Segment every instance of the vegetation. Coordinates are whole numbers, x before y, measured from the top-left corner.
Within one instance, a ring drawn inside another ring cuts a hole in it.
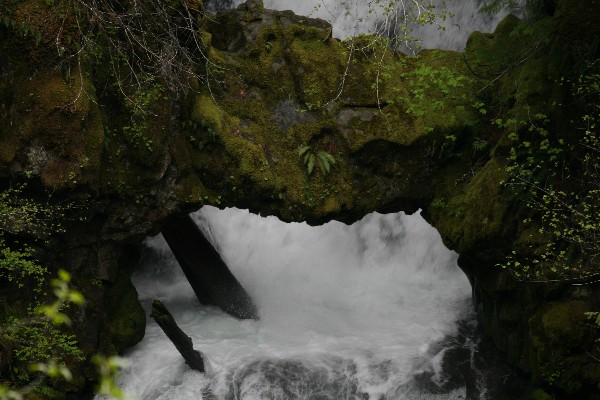
[[[6,315],[0,323],[0,344],[4,351],[13,353],[1,355],[9,360],[14,358],[14,362],[10,363],[10,384],[0,382],[0,400],[20,400],[29,393],[44,393],[50,390],[45,384],[47,378],[71,381],[73,377],[69,366],[84,361],[84,357],[75,337],[70,331],[72,321],[67,313],[72,305],[81,306],[85,303],[83,295],[71,287],[71,274],[64,270],[59,270],[57,278],[47,281],[50,272],[36,260],[34,248],[13,238],[10,245],[5,236],[30,235],[46,238],[51,235],[65,232],[62,223],[66,214],[74,211],[76,206],[36,202],[25,195],[26,184],[0,192],[0,286],[14,301],[18,298],[30,299],[24,316],[17,308]],[[117,370],[123,364],[118,357],[107,358],[97,357],[100,384],[98,393],[111,395],[119,400],[124,398],[122,391],[116,387],[115,378]],[[52,289],[54,300],[46,303],[48,283]]]
[[[364,42],[360,40],[355,41],[351,38],[356,36],[360,33],[365,33],[365,16],[374,17],[380,22],[366,32],[372,36],[373,40],[380,38],[387,38],[391,40],[392,46],[411,53],[419,50],[422,39],[414,35],[414,27],[421,25],[433,25],[443,29],[443,25],[450,13],[439,2],[432,0],[377,0],[365,3],[359,0],[346,0],[338,2],[332,7],[328,7],[320,2],[315,5],[315,12],[325,8],[326,13],[331,13],[331,20],[335,20],[339,15],[343,15],[353,23],[346,27],[345,35],[350,37],[349,43],[354,51],[364,51]]]
[[[333,216],[348,218],[375,209],[426,207],[446,241],[462,252],[486,256],[482,250],[498,238],[513,244],[501,225],[518,214],[514,253],[501,265],[521,282],[565,282],[583,285],[597,280],[599,247],[599,141],[597,128],[600,101],[599,61],[589,60],[570,73],[564,65],[551,65],[566,77],[555,83],[563,93],[548,95],[535,87],[548,85],[549,70],[535,65],[537,56],[548,50],[551,37],[546,30],[508,18],[494,35],[474,34],[470,46],[480,53],[482,61],[479,65],[470,55],[426,50],[418,54],[419,44],[410,34],[411,25],[444,22],[444,11],[437,9],[432,1],[341,2],[352,13],[356,4],[358,10],[379,14],[382,21],[371,35],[361,35],[343,41],[330,40],[326,27],[293,23],[268,26],[239,51],[225,51],[231,43],[217,43],[236,36],[226,29],[240,29],[234,20],[216,23],[204,14],[201,1],[5,0],[0,2],[0,21],[15,36],[11,38],[60,75],[46,86],[32,88],[31,99],[44,92],[43,100],[27,100],[27,95],[7,93],[0,79],[0,100],[28,105],[13,114],[49,125],[36,131],[27,124],[10,130],[14,152],[53,133],[59,138],[48,147],[80,168],[59,168],[50,178],[40,179],[42,185],[53,187],[48,182],[63,182],[59,189],[77,188],[58,199],[85,193],[120,203],[117,218],[128,221],[117,228],[125,230],[135,225],[135,236],[154,229],[176,208],[204,202],[223,206],[242,204],[289,220],[312,218],[317,223]],[[28,186],[18,186],[0,193],[0,278],[5,286],[16,292],[31,287],[30,303],[23,312],[9,311],[0,339],[16,345],[11,351],[24,364],[13,370],[14,384],[37,382],[39,374],[68,378],[65,367],[81,359],[72,331],[62,319],[69,313],[70,297],[57,307],[38,308],[52,300],[45,293],[50,272],[35,260],[47,240],[64,230],[59,223],[75,206],[69,203],[33,201],[25,193]],[[588,310],[581,304],[550,306],[531,319],[530,336],[540,327],[555,343],[561,342],[552,330],[568,311]],[[122,395],[111,379],[121,365],[115,360],[97,359],[101,369],[101,392],[117,397]],[[10,145],[0,148],[3,165],[22,162],[10,153]],[[68,91],[70,101],[60,105],[49,96]],[[70,143],[99,143],[102,149],[76,148]],[[22,175],[36,179],[41,173],[28,165]],[[526,318],[516,312],[501,314],[513,322]],[[146,213],[135,223],[131,206]],[[488,2],[489,8],[514,3],[501,0]],[[547,98],[563,102],[558,110],[546,103]],[[104,281],[91,278],[93,290],[100,290]],[[556,371],[544,371],[544,376],[558,382]],[[91,179],[85,181],[79,171],[89,167]],[[596,312],[587,312],[592,324],[600,321]],[[83,97],[91,110],[78,111]],[[38,371],[32,373],[25,364],[38,364]],[[97,135],[91,138],[85,129],[93,127]],[[55,284],[71,284],[64,275]],[[60,123],[50,123],[55,115],[63,117]],[[400,48],[413,55],[405,56],[394,51]],[[553,2],[528,2],[536,7]],[[63,122],[68,119],[81,124],[72,126]],[[443,178],[436,178],[437,171],[443,171]]]
[[[12,371],[17,382],[26,385],[16,389],[11,389],[0,383],[0,399],[20,400],[23,395],[31,391],[39,390],[45,376],[55,378],[61,377],[66,380],[72,380],[72,375],[65,363],[82,360],[82,355],[73,336],[65,333],[61,325],[69,326],[72,322],[64,310],[69,303],[83,305],[83,296],[79,292],[69,288],[70,276],[66,271],[60,270],[58,279],[52,281],[53,290],[55,297],[55,301],[49,304],[39,304],[31,310],[28,317],[24,318],[12,317],[0,327],[0,340],[11,343],[14,348],[14,355],[18,361]],[[23,367],[28,365],[30,369]]]
[[[311,146],[305,146],[300,148],[298,152],[299,156],[302,157],[303,162],[306,166],[309,176],[313,172],[315,165],[318,165],[320,169],[322,174],[325,175],[329,173],[333,165],[335,165],[335,158],[331,154],[326,151],[322,150],[316,150]]]
[[[523,259],[516,252],[506,265],[519,279],[532,280],[574,280],[595,278],[600,272],[600,138],[597,125],[600,117],[600,88],[599,59],[586,63],[582,72],[572,80],[564,79],[562,83],[572,92],[573,102],[576,106],[578,121],[570,127],[571,132],[552,133],[546,128],[550,122],[547,116],[539,114],[527,121],[497,121],[497,125],[505,127],[511,132],[509,136],[514,142],[511,152],[507,169],[511,175],[506,184],[525,198],[532,214],[524,223],[537,223],[539,233],[544,239],[544,246],[535,250],[537,256]]]

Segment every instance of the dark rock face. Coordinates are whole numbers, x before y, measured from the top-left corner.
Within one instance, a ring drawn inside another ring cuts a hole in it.
[[[528,382],[517,374],[505,364],[490,340],[482,338],[478,323],[473,320],[459,321],[459,329],[457,334],[447,337],[431,346],[428,352],[431,361],[427,361],[413,377],[408,386],[417,388],[422,392],[434,394],[446,394],[463,387],[467,400],[475,400],[483,398],[494,400],[525,399],[528,388]],[[438,365],[432,366],[433,361]]]
[[[460,265],[470,278],[482,328],[512,364],[531,376],[534,383],[579,398],[594,398],[600,378],[599,364],[589,356],[596,332],[585,324],[583,312],[598,310],[598,285],[530,284],[519,282],[495,267],[513,249],[526,250],[531,239],[521,223],[523,209],[499,183],[506,179],[506,159],[511,147],[505,133],[485,123],[470,105],[481,87],[480,77],[497,77],[499,107],[515,111],[527,103],[530,113],[548,109],[560,99],[550,87],[558,72],[547,51],[531,52],[522,62],[514,58],[535,41],[514,17],[507,17],[493,34],[473,33],[465,52],[423,51],[416,60],[388,50],[380,61],[387,67],[376,92],[370,88],[374,77],[381,75],[370,47],[351,54],[346,46],[331,37],[327,22],[264,9],[258,1],[233,10],[199,18],[209,60],[218,67],[212,87],[198,85],[185,99],[155,98],[148,106],[151,112],[143,136],[153,144],[149,149],[128,138],[122,126],[133,121],[118,93],[105,93],[115,83],[101,66],[76,65],[66,80],[61,61],[5,26],[0,27],[0,183],[4,189],[12,181],[31,181],[29,195],[42,201],[49,192],[58,201],[75,201],[86,205],[74,210],[65,235],[56,236],[43,251],[43,261],[52,268],[65,267],[74,273],[74,284],[85,293],[87,308],[73,317],[85,352],[117,351],[141,339],[145,320],[129,278],[130,266],[135,264],[135,244],[179,217],[206,204],[249,208],[252,212],[316,224],[334,219],[350,223],[370,212],[423,211],[423,215],[438,230],[447,246],[461,254]],[[577,39],[565,54],[574,59],[593,49],[598,25],[592,17],[599,2],[559,1],[553,19],[543,19],[558,44]],[[29,23],[40,27],[51,46],[57,14],[36,0],[18,3],[15,16],[27,16]],[[329,174],[317,168],[310,175],[297,150],[305,146],[331,154],[337,162]],[[439,77],[443,72],[463,83],[449,94],[438,85],[422,84],[424,71]],[[486,150],[475,155],[471,145],[476,137],[486,140]],[[579,25],[590,28],[580,36]]]

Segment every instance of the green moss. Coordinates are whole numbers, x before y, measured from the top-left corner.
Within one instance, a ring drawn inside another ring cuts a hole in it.
[[[453,195],[449,196],[447,206],[443,210],[435,209],[429,210],[432,216],[435,225],[445,239],[449,241],[456,250],[462,253],[472,251],[474,246],[479,246],[483,243],[493,243],[496,237],[501,237],[507,226],[508,204],[503,194],[501,184],[506,178],[506,172],[503,164],[497,159],[491,159],[470,180],[465,186],[457,186]]]
[[[551,396],[543,390],[538,388],[533,391],[527,398],[527,400],[553,400],[553,397]]]
[[[587,330],[585,323],[585,312],[589,310],[589,305],[580,300],[547,302],[529,321],[531,341],[535,350],[533,367],[534,377],[545,383],[559,388],[569,393],[574,393],[582,387],[584,381],[597,378],[600,370],[600,366],[596,364],[586,355],[578,355],[572,351],[579,348],[586,334]]]
[[[90,81],[84,78],[85,72],[73,71],[74,76],[70,83],[66,83],[61,74],[53,70],[42,70],[29,79],[17,78],[13,84],[20,89],[14,91],[13,107],[16,112],[11,118],[11,123],[4,132],[2,139],[2,161],[6,163],[13,161],[19,147],[34,142],[39,150],[37,156],[32,153],[27,154],[25,169],[41,175],[44,184],[49,188],[58,189],[84,183],[91,184],[95,183],[96,174],[100,161],[104,136],[103,122],[97,105],[94,101],[94,89]],[[15,69],[27,68],[15,60]]]
[[[211,96],[206,94],[202,94],[197,96],[193,107],[192,118],[202,125],[202,121],[205,125],[209,126],[218,133],[223,132],[224,126],[224,114],[222,110],[215,102]]]
[[[498,25],[495,32],[492,34],[477,32],[473,33],[468,40],[464,56],[469,66],[479,73],[484,74],[483,76],[493,76],[500,73],[517,57],[522,56],[517,50],[527,46],[527,40],[521,35],[512,35],[519,26],[521,22],[518,18],[511,14],[504,18]]]
[[[307,24],[303,18],[283,13],[274,13],[268,17],[273,23],[246,27],[247,21],[230,22],[231,16],[218,17],[221,24],[233,26],[209,27],[217,50],[212,53],[223,65],[221,80],[228,83],[212,91],[216,105],[207,93],[196,98],[192,117],[221,131],[218,140],[193,153],[192,162],[202,180],[221,174],[228,176],[232,170],[240,181],[235,184],[221,182],[218,189],[237,197],[249,191],[266,195],[273,204],[280,204],[275,211],[290,219],[305,218],[319,219],[351,209],[371,210],[401,191],[416,189],[408,182],[395,183],[391,176],[409,176],[423,180],[431,173],[426,156],[412,157],[410,147],[424,141],[433,147],[444,131],[460,131],[465,121],[474,119],[472,111],[455,98],[468,90],[468,85],[463,85],[452,94],[441,91],[439,85],[427,85],[423,77],[426,96],[435,96],[438,107],[428,115],[416,116],[407,111],[407,104],[414,103],[414,94],[405,88],[412,78],[411,72],[429,65],[442,76],[450,76],[453,68],[461,75],[465,69],[460,54],[451,52],[424,52],[420,58],[411,59],[385,51],[381,65],[373,62],[374,56],[365,53],[377,51],[372,45],[354,53],[353,61],[347,64],[350,54],[348,46],[330,38],[328,27],[317,24]],[[328,177],[318,173],[309,176],[297,152],[299,148],[307,145],[332,153],[339,162]],[[394,186],[393,190],[383,195],[364,197],[361,193],[382,183],[365,177],[363,182],[357,182],[354,154],[376,171],[387,176],[385,185]],[[367,156],[372,143],[382,141],[403,146],[402,156],[390,155],[395,159],[391,173]],[[278,110],[284,100],[298,109],[286,112],[289,125],[280,125]],[[418,190],[405,196],[417,199],[429,190],[420,186]],[[235,31],[235,35],[220,35],[226,31]],[[236,48],[235,52],[222,52],[232,46]],[[396,101],[399,94],[405,97],[405,101]],[[361,49],[360,39],[353,44]]]
[[[125,273],[121,273],[121,279],[117,279],[117,284],[111,289],[109,294],[111,303],[106,311],[108,315],[108,330],[104,337],[105,345],[109,354],[119,352],[138,343],[144,337],[146,322],[146,315],[139,302],[137,292],[131,281],[127,278]]]
[[[17,136],[8,136],[0,138],[0,165],[8,165],[14,160],[17,153],[19,142]]]
[[[202,201],[203,195],[206,191],[202,183],[198,177],[195,173],[189,173],[177,182],[174,188],[174,194],[177,199],[182,202],[187,202],[196,203]]]
[[[577,346],[581,341],[585,333],[583,326],[585,319],[584,313],[588,311],[585,303],[581,301],[567,301],[569,302],[551,303],[545,308],[541,317],[541,325],[540,329],[543,330],[545,336],[550,340],[550,344],[557,345],[568,346],[573,345]]]

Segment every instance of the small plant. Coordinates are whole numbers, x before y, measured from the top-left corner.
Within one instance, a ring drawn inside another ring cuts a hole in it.
[[[446,198],[437,198],[433,199],[430,205],[431,208],[436,209],[441,209],[446,207],[447,206],[447,202]]]
[[[40,305],[30,310],[29,318],[12,318],[6,326],[0,326],[0,336],[16,344],[15,355],[25,364],[30,363],[30,369],[12,367],[17,380],[22,382],[29,381],[25,386],[18,388],[12,388],[0,382],[0,400],[23,400],[27,394],[33,390],[42,393],[46,389],[43,385],[45,378],[55,379],[61,378],[68,382],[72,380],[72,374],[66,364],[69,361],[84,361],[83,352],[79,348],[75,337],[64,332],[61,326],[70,326],[72,322],[68,315],[63,312],[70,304],[83,305],[85,301],[81,293],[71,288],[71,276],[67,271],[59,270],[57,278],[51,281],[55,298],[54,302]],[[99,385],[96,392],[101,395],[109,395],[118,400],[125,400],[129,398],[117,385],[116,377],[119,370],[125,366],[123,358],[115,357],[105,358],[98,355],[93,359],[98,368]],[[38,374],[36,379],[32,380],[32,374]]]
[[[474,151],[480,151],[484,150],[487,146],[487,141],[484,140],[480,138],[475,138],[472,144],[472,147]]]
[[[190,133],[190,141],[195,142],[195,136],[197,136],[199,131],[205,130],[209,135],[212,141],[216,141],[219,134],[217,131],[210,123],[203,119],[198,122],[194,120],[189,120],[185,121],[183,125],[184,129],[187,129]]]
[[[130,101],[126,104],[131,116],[130,123],[122,128],[126,137],[133,145],[145,148],[148,152],[152,152],[154,148],[154,143],[148,136],[151,124],[151,117],[156,117],[151,108],[156,105],[160,100],[164,100],[164,89],[160,84],[156,83],[152,77],[148,77],[144,83],[139,87],[131,97]]]
[[[96,287],[102,287],[103,283],[101,279],[98,279],[94,278],[90,280],[91,285],[95,286]]]
[[[84,359],[82,351],[78,347],[74,336],[66,333],[59,327],[63,325],[71,325],[71,320],[63,311],[70,304],[82,305],[84,301],[83,295],[69,286],[71,275],[63,270],[59,270],[57,279],[52,280],[53,291],[55,296],[55,302],[40,305],[30,309],[28,318],[11,318],[6,325],[0,327],[0,337],[16,345],[13,353],[22,364],[29,364],[32,369],[28,370],[21,365],[12,366],[12,371],[21,383],[31,381],[32,377],[31,372],[39,372],[51,378],[62,377],[67,381],[71,379],[71,374],[65,364],[67,360],[80,361]],[[10,391],[7,387],[0,385],[0,399],[21,399],[19,391],[15,390]],[[38,386],[41,382],[36,383],[32,381],[29,385]]]
[[[306,166],[308,174],[311,175],[313,171],[316,163],[318,164],[321,171],[324,175],[329,173],[332,165],[335,165],[336,161],[332,155],[326,151],[314,149],[312,146],[305,146],[299,149],[299,156],[303,158],[303,162]]]

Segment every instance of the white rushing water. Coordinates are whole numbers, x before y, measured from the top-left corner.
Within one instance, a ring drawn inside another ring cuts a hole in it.
[[[208,366],[207,375],[191,371],[158,326],[149,317],[145,339],[126,354],[131,366],[122,376],[122,386],[138,400],[279,399],[339,400],[344,399],[466,399],[466,389],[460,385],[444,390],[427,390],[415,383],[424,373],[434,385],[444,386],[445,378],[443,365],[446,348],[440,342],[458,333],[458,321],[473,319],[469,283],[456,264],[456,254],[445,248],[437,232],[419,216],[370,214],[352,227],[333,222],[319,227],[310,227],[305,224],[285,224],[274,218],[262,218],[237,209],[222,210],[206,207],[193,215],[198,224],[210,234],[228,265],[258,305],[260,321],[238,321],[216,308],[201,306],[162,237],[149,238],[141,269],[133,278],[146,311],[153,299],[161,299],[171,311],[179,325],[193,340],[194,346],[205,354]],[[333,24],[335,35],[340,38],[379,30],[382,14],[368,12],[368,2],[357,0],[265,0],[265,7],[326,19]],[[483,0],[441,0],[451,13],[443,31],[433,24],[416,28],[412,35],[422,37],[422,47],[462,50],[470,33],[476,30],[491,32],[504,14],[489,17],[478,12]],[[485,399],[485,387],[479,387],[478,398]],[[343,4],[350,4],[349,12]]]
[[[326,20],[333,25],[333,35],[338,38],[345,38],[362,34],[368,34],[382,31],[384,25],[393,27],[393,21],[401,19],[404,4],[411,5],[412,1],[402,0],[366,1],[362,0],[264,0],[265,8],[279,10],[291,10],[298,14]],[[426,0],[419,3],[434,5],[436,15],[445,15],[445,18],[437,18],[435,22],[421,25],[415,24],[410,25],[411,32],[410,36],[420,40],[410,45],[414,49],[417,44],[423,48],[453,50],[460,51],[464,50],[469,35],[475,31],[492,32],[500,21],[510,12],[504,9],[493,15],[485,14],[479,10],[491,0]],[[396,5],[397,13],[391,13],[387,11],[391,3]],[[230,7],[235,7],[244,2],[244,0],[234,0]],[[221,0],[213,0],[213,12],[218,6]],[[515,3],[521,6],[525,4],[525,0],[517,0]],[[411,14],[416,16],[416,10]]]
[[[303,224],[286,224],[273,217],[263,218],[238,209],[219,210],[207,206],[192,216],[212,236],[224,259],[258,305],[260,321],[239,321],[215,308],[200,306],[162,236],[149,239],[142,269],[133,276],[143,305],[148,310],[153,299],[163,300],[184,332],[191,336],[195,347],[205,353],[208,366],[207,376],[190,370],[160,328],[149,318],[145,339],[126,355],[131,365],[122,378],[124,388],[138,399],[151,400],[233,399],[362,399],[365,392],[373,399],[464,399],[465,389],[460,388],[438,395],[422,393],[410,385],[414,371],[430,370],[434,375],[443,350],[431,351],[431,345],[457,333],[457,321],[471,317],[470,285],[456,264],[456,254],[445,248],[437,232],[419,216],[371,214],[352,226],[334,222],[316,228]]]

